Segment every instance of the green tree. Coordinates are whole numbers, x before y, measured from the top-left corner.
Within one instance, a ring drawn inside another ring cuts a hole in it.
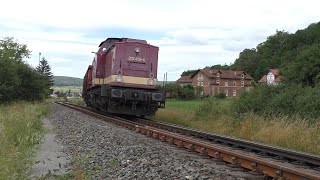
[[[14,38],[5,37],[7,38],[0,40],[0,103],[4,103],[16,100],[40,100],[44,97],[45,91],[44,85],[47,83],[46,79],[42,76],[33,68],[23,61],[24,58],[29,58],[31,51],[28,50],[27,45],[22,44],[18,43]]]
[[[12,37],[5,37],[4,39],[0,40],[0,59],[5,60],[10,60],[22,62],[23,58],[29,58],[31,51],[27,49],[27,45],[18,43],[19,42]]]
[[[190,76],[196,72],[198,70],[188,70],[184,71],[181,75],[182,76]]]
[[[256,49],[252,48],[254,49],[246,49],[241,52],[240,51],[239,58],[236,59],[234,64],[230,67],[234,70],[239,70],[247,72],[250,75],[256,80],[258,80],[260,77],[260,73],[256,75],[257,68],[259,65],[259,55],[256,50]]]
[[[230,70],[230,65],[229,67],[226,63],[225,65],[217,64],[218,65],[214,65],[210,67],[209,68],[209,69],[214,70]]]
[[[284,66],[282,69],[281,73],[283,77],[284,82],[290,83],[294,83],[313,86],[318,82],[318,79],[320,75],[320,43],[318,43],[311,46],[308,46],[298,54],[297,58],[291,63]]]
[[[50,87],[53,86],[54,82],[53,73],[52,75],[51,68],[48,62],[45,58],[44,56],[41,61],[40,62],[40,63],[36,68],[38,72],[42,75],[44,75],[48,80],[48,84],[49,82]]]
[[[54,79],[53,75],[51,71],[51,68],[48,62],[45,57],[43,57],[39,64],[36,68],[39,73],[43,76],[46,82],[45,84],[46,92],[47,90],[46,94],[49,95],[52,93],[51,87],[52,87],[54,83]]]
[[[18,68],[19,64],[23,64],[23,58],[28,58],[30,54],[30,52],[27,48],[27,46],[23,44],[19,44],[14,38],[10,37],[6,37],[1,40],[0,41],[0,103],[8,102],[12,100],[16,99],[17,95],[16,90],[17,92],[17,87],[21,82],[21,80],[18,75],[19,73]]]

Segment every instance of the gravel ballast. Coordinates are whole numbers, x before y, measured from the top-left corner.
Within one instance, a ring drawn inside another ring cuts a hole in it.
[[[189,153],[174,146],[151,138],[97,119],[93,117],[57,104],[50,104],[50,114],[48,118],[56,129],[57,137],[63,145],[65,153],[69,155],[72,159],[69,169],[76,171],[80,171],[82,175],[90,179],[246,179],[251,178],[250,174],[242,171],[232,169],[226,165],[215,162],[209,159],[205,159],[193,153]]]

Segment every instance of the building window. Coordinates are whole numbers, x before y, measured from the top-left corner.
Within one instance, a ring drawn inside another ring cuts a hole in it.
[[[233,90],[233,96],[236,96],[236,90]]]
[[[226,89],[225,91],[225,95],[228,96],[228,90]]]
[[[225,81],[225,86],[228,87],[228,81]]]
[[[241,87],[244,87],[244,81],[241,81]]]
[[[218,77],[220,77],[220,73],[218,71],[217,76]]]
[[[215,81],[217,82],[215,83],[220,84],[220,81],[218,80]]]
[[[203,86],[203,80],[198,80],[198,86]]]
[[[244,78],[244,74],[241,74],[241,78]]]
[[[236,81],[233,81],[233,87],[236,87]]]

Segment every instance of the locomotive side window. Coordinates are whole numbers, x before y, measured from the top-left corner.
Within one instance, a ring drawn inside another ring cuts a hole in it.
[[[112,65],[111,69],[113,70],[114,68],[115,60],[115,56],[116,48],[114,47],[112,51]]]
[[[96,77],[96,73],[97,63],[97,54],[94,58],[93,62],[92,65],[93,63],[93,68],[91,69],[93,69],[92,73],[93,77]]]

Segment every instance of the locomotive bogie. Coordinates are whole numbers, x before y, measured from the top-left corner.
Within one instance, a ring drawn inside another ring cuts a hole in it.
[[[164,108],[164,103],[165,93],[161,91],[157,90],[147,90],[143,89],[131,88],[118,87],[106,85],[101,85],[103,86],[98,86],[89,90],[89,94],[85,100],[87,105],[96,109],[109,113],[115,113],[133,115],[154,115],[158,108]]]

